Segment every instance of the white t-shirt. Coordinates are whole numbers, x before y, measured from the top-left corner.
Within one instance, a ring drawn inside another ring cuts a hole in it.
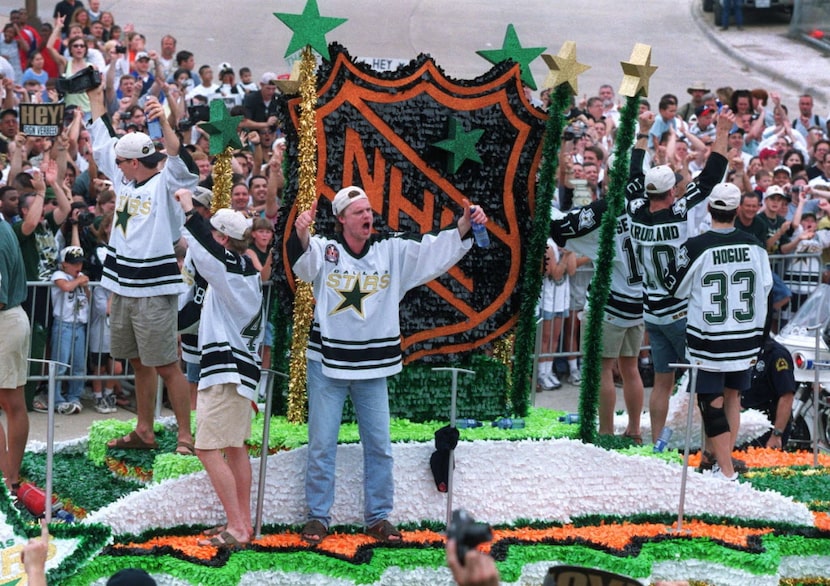
[[[51,286],[51,298],[53,309],[53,315],[55,319],[66,322],[72,322],[86,324],[89,318],[89,300],[83,288],[79,287],[71,291],[63,291],[56,285]],[[51,279],[54,284],[58,280],[74,281],[74,277],[61,270],[57,270],[53,274]]]

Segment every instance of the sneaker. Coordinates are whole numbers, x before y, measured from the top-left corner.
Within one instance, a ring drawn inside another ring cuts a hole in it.
[[[111,393],[112,394],[107,394],[103,397],[105,401],[110,409],[110,413],[117,413],[117,398],[115,394]]]
[[[33,411],[40,413],[48,413],[48,395],[40,393],[34,397],[33,402]]]
[[[82,407],[79,401],[72,401],[70,402],[63,402],[59,403],[57,409],[58,413],[65,415],[71,415],[80,413],[82,411]]]
[[[720,467],[716,463],[713,467],[712,477],[720,480],[724,480],[732,482],[736,482],[740,476],[737,472],[733,472],[732,476],[726,476],[722,471]]]
[[[61,414],[66,415],[74,413],[74,408],[73,404],[69,402],[64,401],[58,403],[56,407],[56,411]]]
[[[578,370],[571,373],[570,374],[568,378],[569,384],[577,386],[581,384],[582,377],[581,379],[581,374]]]
[[[550,382],[546,375],[543,374],[538,376],[537,381],[537,390],[543,391],[553,390],[553,387]]]
[[[557,389],[561,388],[562,384],[558,377],[552,371],[546,375],[548,381],[553,389]]]
[[[95,409],[98,413],[107,414],[112,413],[115,411],[114,407],[111,407],[107,397],[102,396],[95,398]]]

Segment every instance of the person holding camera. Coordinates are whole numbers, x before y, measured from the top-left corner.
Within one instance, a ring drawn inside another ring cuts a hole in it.
[[[55,48],[55,43],[60,37],[60,31],[63,27],[64,17],[59,16],[55,18],[54,28],[45,47],[57,65],[59,71],[63,72],[61,78],[71,78],[76,74],[91,66],[88,57],[88,47],[86,41],[82,35],[77,35],[69,38],[67,42],[70,58],[68,59]],[[72,93],[72,88],[65,88],[70,91],[65,94],[63,102],[67,105],[75,105],[84,113],[86,121],[90,118],[91,110],[89,99],[86,93]]]
[[[197,170],[166,117],[162,105],[153,97],[148,97],[145,108],[148,118],[159,120],[166,148],[166,159],[161,171],[158,164],[165,158],[165,154],[157,152],[150,137],[140,132],[127,134],[115,141],[106,111],[101,85],[88,90],[93,122],[90,127],[94,159],[98,167],[116,186],[116,221],[111,234],[101,284],[113,292],[111,308],[111,355],[117,359],[128,359],[135,372],[138,422],[134,431],[110,442],[108,446],[126,449],[157,449],[153,427],[157,372],[164,381],[178,425],[177,454],[194,455],[193,439],[190,430],[190,410],[189,387],[179,365],[176,331],[178,295],[186,290],[173,247],[179,237],[185,216],[172,194],[178,189],[195,189],[198,179]]]

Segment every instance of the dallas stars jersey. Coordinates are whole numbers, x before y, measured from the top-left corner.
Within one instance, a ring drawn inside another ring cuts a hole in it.
[[[692,364],[700,364],[707,370],[729,372],[747,369],[754,363],[764,342],[764,326],[766,321],[768,296],[772,286],[772,276],[766,249],[752,236],[735,228],[727,232],[712,230],[691,239],[677,251],[675,280],[671,292],[679,298],[689,298],[687,322],[687,356]]]
[[[196,269],[194,265],[191,251],[188,249],[183,260],[181,272],[188,289],[185,293],[179,296],[178,305],[178,322],[177,327],[181,342],[182,360],[187,363],[200,364],[200,357],[198,347],[198,330],[204,298],[207,290],[208,284],[204,278]]]
[[[198,336],[201,354],[199,390],[218,384],[230,383],[235,384],[240,395],[254,401],[260,374],[260,360],[258,352],[264,331],[262,304],[262,288],[260,275],[248,257],[228,250],[215,241],[206,220],[194,213],[185,224],[184,236],[187,240],[193,264],[198,272],[209,283],[202,305],[202,318],[199,323]]]
[[[100,171],[112,180],[116,190],[116,204],[114,220],[103,271],[102,285],[113,292],[128,297],[141,297],[184,293],[186,289],[173,250],[173,244],[179,239],[184,218],[180,207],[172,196],[178,188],[195,189],[199,175],[191,172],[183,159],[177,156],[167,158],[162,171],[143,183],[128,182],[115,162],[116,158],[114,148],[116,141],[103,118],[98,118],[90,127],[94,157]]]
[[[296,276],[312,284],[316,305],[307,353],[307,359],[322,362],[324,375],[339,379],[369,379],[394,375],[402,370],[402,360],[399,317],[399,305],[406,292],[441,275],[458,262],[471,247],[471,239],[460,239],[457,227],[422,235],[388,236],[373,235],[358,254],[352,253],[340,235],[330,238],[314,236],[305,252],[294,231],[287,244],[288,257]]]
[[[671,207],[654,212],[649,211],[649,202],[645,196],[643,164],[645,153],[642,149],[635,149],[632,154],[629,181],[626,187],[627,211],[631,219],[630,231],[643,272],[645,295],[645,320],[651,323],[667,324],[685,317],[687,308],[686,301],[672,296],[669,292],[675,278],[670,271],[676,250],[687,240],[689,228],[686,215],[690,208],[705,202],[712,189],[724,176],[727,166],[726,158],[717,153],[711,153],[704,168],[695,180],[687,185],[684,196],[675,200]]]
[[[630,327],[638,325],[643,322],[643,290],[641,269],[635,254],[629,228],[630,221],[626,213],[616,219],[615,237],[614,241],[615,251],[612,267],[610,293],[604,312],[604,320],[620,327]],[[608,200],[601,199],[592,202],[587,206],[570,211],[551,221],[551,236],[560,247],[567,242],[569,248],[582,255],[596,258],[599,245],[599,230],[602,218],[608,207]]]

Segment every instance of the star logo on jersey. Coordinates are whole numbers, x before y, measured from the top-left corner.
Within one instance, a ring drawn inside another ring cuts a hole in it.
[[[634,200],[629,203],[629,210],[632,215],[636,213],[638,209],[645,204],[647,200],[643,198],[639,198]]]
[[[586,229],[593,227],[596,223],[596,219],[595,215],[594,210],[588,207],[584,207],[581,211],[579,215],[579,230]]]
[[[685,245],[679,248],[677,252],[675,261],[676,263],[676,268],[682,268],[686,267],[689,263],[689,258],[688,251]]]
[[[363,291],[361,285],[361,279],[355,279],[355,282],[351,290],[335,290],[341,298],[341,302],[329,315],[334,315],[351,308],[361,317],[365,317],[363,309],[363,302],[365,298],[373,294],[376,291]]]
[[[687,201],[685,197],[676,200],[672,207],[674,214],[678,215],[685,216],[687,211]]]
[[[123,209],[115,211],[115,228],[120,228],[124,236],[126,237],[127,230],[129,221],[134,214],[130,212],[130,205],[124,205]]]

